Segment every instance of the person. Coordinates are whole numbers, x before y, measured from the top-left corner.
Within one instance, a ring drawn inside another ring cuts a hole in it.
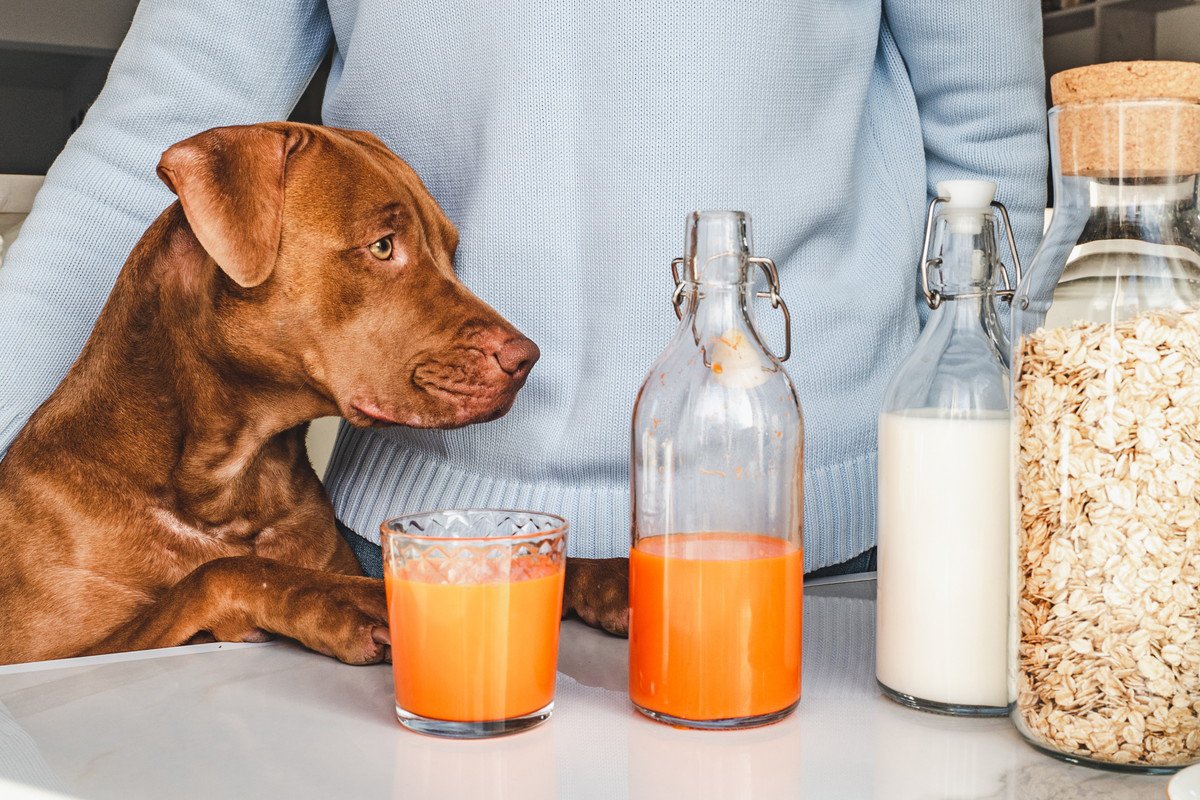
[[[997,181],[1024,250],[1032,253],[1045,203],[1045,120],[1040,11],[1035,0],[974,4],[929,0],[847,0],[782,3],[504,2],[460,4],[363,0],[143,0],[99,97],[51,170],[0,277],[0,454],[76,358],[133,243],[173,197],[154,174],[159,155],[172,143],[209,127],[285,118],[330,46],[335,49],[322,110],[325,124],[372,131],[412,165],[461,231],[456,265],[464,282],[540,345],[543,355],[512,411],[499,421],[450,431],[353,429],[343,423],[326,481],[346,536],[369,572],[379,574],[378,523],[396,513],[448,507],[523,507],[562,514],[571,521],[571,555],[619,558],[629,547],[628,469],[630,411],[642,376],[673,331],[669,261],[681,252],[685,217],[696,208],[750,211],[757,231],[756,252],[775,259],[795,322],[795,355],[789,364],[806,416],[805,567],[829,573],[864,569],[874,543],[876,416],[889,378],[922,324],[915,281],[927,199],[939,179],[984,178]],[[782,326],[773,314],[764,318],[767,338],[778,342]]]

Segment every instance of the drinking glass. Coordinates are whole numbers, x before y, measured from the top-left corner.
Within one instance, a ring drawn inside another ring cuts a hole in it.
[[[381,525],[385,583],[391,635],[397,719],[407,728],[420,733],[456,738],[480,738],[524,731],[547,719],[552,712],[565,569],[567,522],[559,516],[527,511],[468,509],[421,513],[390,519]]]

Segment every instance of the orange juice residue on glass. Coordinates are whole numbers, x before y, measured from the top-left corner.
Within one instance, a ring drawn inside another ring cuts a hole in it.
[[[641,708],[682,719],[701,721],[755,717],[781,711],[798,701],[800,695],[803,567],[801,549],[785,540],[757,535],[715,532],[642,538],[630,553],[631,624],[630,629],[630,697]]]
[[[560,563],[514,580],[450,583],[429,581],[410,574],[385,574],[390,623],[396,702],[400,708],[422,717],[459,722],[477,722],[510,719],[540,710],[553,700],[564,572]]]

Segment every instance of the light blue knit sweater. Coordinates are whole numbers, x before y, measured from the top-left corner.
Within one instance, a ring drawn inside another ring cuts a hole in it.
[[[806,569],[835,563],[860,553],[874,542],[875,420],[886,383],[919,332],[915,279],[927,191],[939,179],[980,176],[998,181],[1027,254],[1032,254],[1045,198],[1044,108],[1039,5],[1035,0],[695,0],[686,4],[619,0],[584,4],[545,0],[143,0],[102,95],[53,168],[0,278],[0,453],[76,358],[132,244],[173,197],[153,173],[160,153],[170,144],[205,128],[286,117],[332,39],[338,48],[323,107],[327,124],[373,131],[413,165],[462,232],[457,264],[463,280],[540,345],[543,356],[507,418],[454,432],[342,430],[327,481],[340,518],[369,539],[389,513],[454,506],[524,507],[562,513],[571,520],[573,555],[624,555],[629,543],[627,471],[631,404],[643,374],[672,333],[669,260],[682,252],[685,215],[695,208],[743,209],[755,217],[757,253],[775,258],[795,321],[795,354],[789,365],[806,415]],[[767,337],[779,342],[779,319],[763,314]]]

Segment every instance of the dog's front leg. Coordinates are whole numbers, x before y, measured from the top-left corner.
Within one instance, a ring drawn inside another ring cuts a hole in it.
[[[385,591],[381,580],[322,572],[294,566],[256,556],[236,556],[206,562],[168,590],[154,603],[139,610],[137,616],[84,654],[128,651],[181,645],[206,632],[219,641],[242,641],[259,638],[262,631],[293,638],[313,650],[352,664],[368,664],[390,659]]]
[[[624,636],[628,634],[629,620],[629,563],[627,558],[594,559],[580,558],[567,558],[563,608],[563,617],[573,614],[592,627],[598,627],[614,634]]]

